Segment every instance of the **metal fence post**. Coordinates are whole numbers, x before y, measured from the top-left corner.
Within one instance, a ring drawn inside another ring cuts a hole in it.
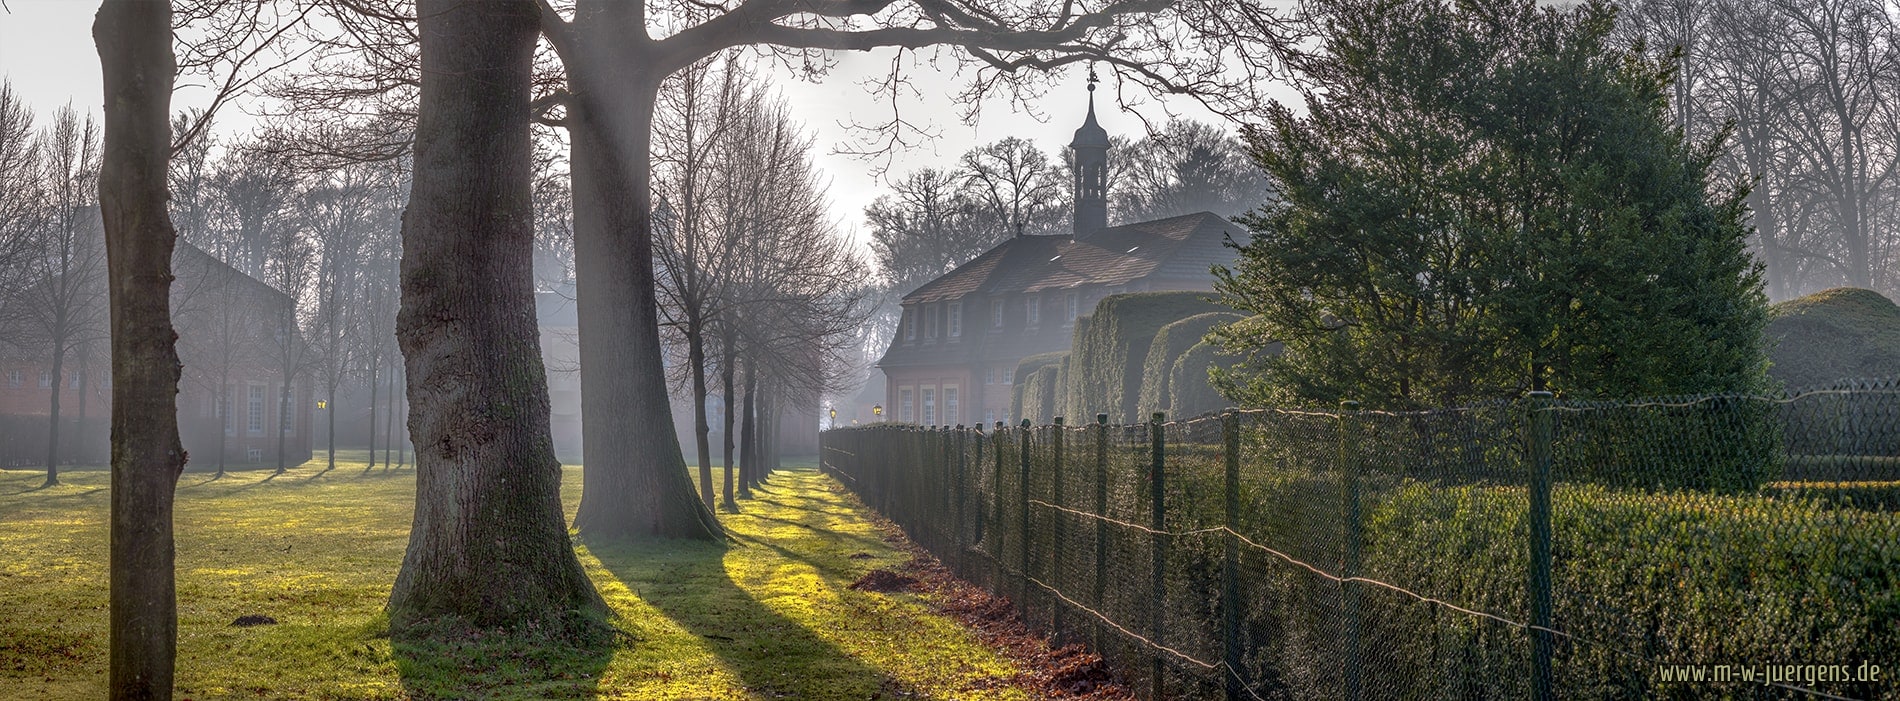
[[[956,431],[955,451],[956,455],[952,477],[952,488],[954,492],[952,522],[952,541],[951,546],[954,553],[954,563],[950,565],[961,571],[964,554],[965,523],[964,514],[966,499],[966,451],[969,435],[963,426],[959,425]]]
[[[1052,441],[1053,461],[1051,473],[1052,485],[1049,501],[1059,507],[1067,508],[1063,486],[1064,468],[1065,418],[1056,416],[1052,421]],[[1066,514],[1051,510],[1051,543],[1047,571],[1050,575],[1050,585],[1059,589],[1062,583],[1055,575],[1060,572],[1058,561],[1065,546],[1065,530]],[[1052,635],[1060,635],[1062,627],[1062,602],[1052,595],[1050,601]]]
[[[995,533],[996,547],[992,555],[992,586],[994,591],[1002,592],[1005,586],[1003,563],[1006,555],[1006,537],[1007,529],[1002,522],[1002,508],[1003,498],[1001,481],[1004,471],[1004,461],[1002,443],[1005,433],[1005,423],[999,420],[995,424],[993,438],[995,445],[995,464],[992,485],[991,516],[988,530]]]
[[[1020,462],[1019,485],[1020,533],[1019,540],[1021,544],[1019,567],[1020,598],[1019,607],[1025,621],[1029,618],[1030,557],[1032,550],[1032,541],[1031,520],[1029,508],[1029,485],[1031,474],[1031,458],[1030,454],[1031,432],[1031,421],[1026,418],[1021,421],[1019,434],[1020,438],[1019,452]]]
[[[1154,647],[1164,646],[1166,541],[1164,512],[1165,506],[1165,431],[1164,426],[1165,412],[1154,412],[1151,418],[1150,429],[1152,452],[1150,483],[1152,532],[1151,537],[1153,561],[1152,573],[1151,634]],[[1152,699],[1165,699],[1164,661],[1161,650],[1152,652]]]
[[[1223,684],[1226,696],[1231,701],[1241,700],[1243,691],[1240,674],[1242,653],[1240,634],[1241,613],[1239,595],[1239,460],[1239,414],[1230,408],[1222,415],[1222,429],[1225,459],[1224,502],[1225,526],[1225,544],[1222,597],[1222,624],[1223,662],[1227,668]]]
[[[1531,434],[1529,444],[1529,508],[1530,542],[1529,600],[1533,660],[1532,701],[1547,701],[1552,698],[1551,579],[1551,541],[1552,393],[1536,390],[1527,395]]]
[[[1345,516],[1345,551],[1342,558],[1342,575],[1346,580],[1341,582],[1344,616],[1343,695],[1347,701],[1359,701],[1362,697],[1362,681],[1360,615],[1357,583],[1349,580],[1360,575],[1361,544],[1363,527],[1360,501],[1356,441],[1358,427],[1352,424],[1360,407],[1359,401],[1341,401],[1339,417],[1339,450],[1336,466],[1342,478]]]
[[[1093,512],[1098,516],[1095,526],[1094,570],[1092,604],[1097,611],[1104,611],[1108,529],[1107,512],[1108,452],[1108,414],[1099,412],[1096,416],[1096,444]],[[1102,652],[1101,641],[1104,630],[1098,622],[1096,626],[1096,651]]]

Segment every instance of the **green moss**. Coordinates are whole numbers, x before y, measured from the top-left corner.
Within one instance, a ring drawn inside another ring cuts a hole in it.
[[[430,698],[855,699],[909,695],[949,698],[1021,699],[1007,680],[1016,672],[951,620],[936,615],[919,595],[857,592],[846,586],[869,569],[900,564],[908,557],[884,541],[860,504],[814,470],[797,469],[776,474],[765,492],[722,521],[739,542],[731,548],[664,542],[614,548],[577,548],[583,564],[610,607],[613,633],[589,640],[560,625],[501,635],[442,622],[437,636],[391,642],[382,610],[407,543],[415,485],[413,470],[365,473],[359,451],[326,475],[315,461],[270,480],[267,471],[228,474],[223,480],[187,473],[177,497],[179,632],[177,694],[180,698],[426,699]],[[67,472],[65,485],[36,491],[38,472],[0,470],[0,675],[0,698],[87,699],[105,696],[107,471],[95,468]],[[566,468],[563,497],[571,519],[580,491],[580,467]],[[247,613],[272,616],[279,624],[241,628],[229,624]]]
[[[1835,288],[1776,304],[1770,308],[1770,320],[1763,334],[1771,364],[1769,373],[1791,391],[1828,387],[1844,379],[1900,376],[1900,307],[1875,291],[1856,288]]]

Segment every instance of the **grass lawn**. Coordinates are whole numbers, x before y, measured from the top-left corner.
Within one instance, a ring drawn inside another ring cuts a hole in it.
[[[563,649],[524,639],[465,636],[426,646],[390,643],[382,610],[406,544],[415,485],[411,470],[364,473],[360,453],[327,474],[316,461],[269,480],[269,471],[184,475],[177,493],[179,626],[178,699],[247,698],[382,699],[487,698],[734,699],[1026,698],[1008,682],[1015,670],[953,621],[934,614],[918,595],[856,592],[846,586],[869,569],[899,564],[907,557],[882,540],[861,506],[810,467],[782,472],[738,514],[721,514],[739,542],[728,549],[676,542],[577,550],[622,631],[611,643]],[[62,474],[63,486],[39,490],[39,471],[0,470],[0,700],[102,698],[106,676],[107,472],[83,468]],[[563,483],[570,518],[579,496],[580,467],[569,466]],[[234,628],[235,618],[251,614],[271,616],[278,624]]]

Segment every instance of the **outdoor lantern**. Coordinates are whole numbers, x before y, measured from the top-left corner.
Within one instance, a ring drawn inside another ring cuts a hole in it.
[[[320,399],[317,402],[316,407],[318,410],[322,410],[327,409],[327,401]]]
[[[883,411],[881,404],[879,405],[874,405],[873,412],[874,416],[881,416]]]

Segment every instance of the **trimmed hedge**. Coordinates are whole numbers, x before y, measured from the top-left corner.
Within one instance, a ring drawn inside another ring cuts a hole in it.
[[[1762,333],[1771,365],[1768,373],[1793,391],[1830,386],[1845,378],[1884,377],[1900,376],[1900,306],[1875,291],[1856,288],[1833,288],[1780,303],[1770,307],[1770,321]]]
[[[1107,296],[1098,303],[1087,325],[1078,324],[1073,342],[1068,377],[1070,402],[1064,409],[1078,416],[1108,413],[1112,422],[1138,422],[1144,418],[1138,412],[1143,370],[1152,342],[1163,326],[1199,314],[1227,309],[1207,299],[1209,293],[1188,291],[1139,293]]]
[[[1137,404],[1137,415],[1146,416],[1156,411],[1169,411],[1171,416],[1184,417],[1192,414],[1175,411],[1170,392],[1176,361],[1201,342],[1213,326],[1238,320],[1242,316],[1228,312],[1207,312],[1178,320],[1162,326],[1151,343],[1140,376],[1140,391]],[[1207,381],[1204,371],[1197,380],[1204,385]]]
[[[1059,368],[1066,362],[1069,353],[1061,351],[1030,356],[1019,362],[1014,378],[1012,415],[1018,419],[1027,418],[1037,424],[1046,423],[1056,415],[1061,388]]]
[[[1579,698],[1747,697],[1755,687],[1712,685],[1692,690],[1659,684],[1654,664],[1770,663],[1793,659],[1825,664],[1883,663],[1900,653],[1900,513],[1850,507],[1808,490],[1726,495],[1685,491],[1650,492],[1565,482],[1552,492],[1553,627],[1562,632],[1554,662],[1555,686]],[[1361,512],[1360,575],[1457,606],[1527,621],[1528,498],[1523,487],[1483,483],[1450,484],[1371,472],[1357,482]],[[1410,689],[1419,698],[1523,698],[1528,692],[1530,641],[1522,629],[1425,603],[1382,586],[1359,587],[1359,661],[1367,688]],[[1244,630],[1249,637],[1248,676],[1265,697],[1328,698],[1339,696],[1341,663],[1351,658],[1335,607],[1343,605],[1340,585],[1262,551],[1243,547]],[[1346,554],[1344,485],[1338,472],[1280,469],[1249,460],[1244,467],[1240,532],[1250,540],[1337,574]],[[1194,522],[1216,521],[1221,515],[1218,451],[1169,447],[1169,512],[1201,515]],[[1175,540],[1172,567],[1205,578],[1218,577],[1222,555],[1219,538]],[[1220,609],[1193,600],[1169,603],[1171,619],[1196,621],[1186,640],[1218,633]],[[1796,683],[1855,698],[1880,698],[1890,688]]]

